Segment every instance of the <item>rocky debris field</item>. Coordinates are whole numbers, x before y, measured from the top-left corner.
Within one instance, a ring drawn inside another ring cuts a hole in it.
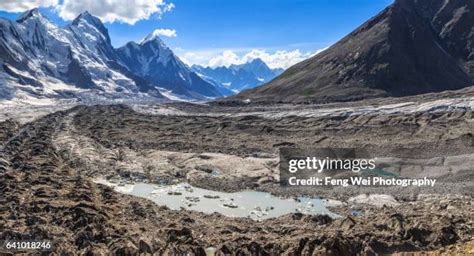
[[[474,205],[472,198],[472,172],[453,173],[449,184],[435,194],[418,195],[420,191],[412,191],[409,196],[396,197],[399,203],[395,206],[373,206],[359,203],[343,204],[332,208],[342,217],[334,219],[321,215],[312,216],[296,213],[262,221],[255,221],[248,218],[231,218],[216,214],[209,215],[187,210],[174,211],[146,200],[117,193],[108,187],[91,182],[94,177],[120,177],[128,180],[177,182],[186,180],[196,186],[219,190],[234,190],[250,188],[288,196],[300,193],[281,190],[277,184],[276,160],[279,147],[305,146],[352,146],[372,148],[381,154],[390,155],[398,146],[428,157],[472,154],[473,118],[470,110],[403,114],[315,117],[285,117],[273,119],[252,115],[153,115],[135,112],[131,107],[115,105],[111,106],[80,106],[50,114],[22,125],[12,120],[1,122],[0,173],[0,239],[48,239],[54,241],[54,253],[134,255],[140,254],[175,255],[184,253],[191,255],[345,255],[431,251],[439,254],[472,253]],[[210,114],[216,107],[181,105],[164,106],[189,113],[189,109],[208,109]],[[343,195],[342,190],[324,194],[329,197],[344,201],[354,194]],[[236,171],[237,163],[245,163],[246,167]],[[221,176],[209,178],[217,168]]]
[[[139,113],[126,106],[78,107],[71,123],[77,128],[70,137],[77,139],[83,138],[89,142],[71,142],[74,149],[97,149],[101,153],[93,152],[88,156],[103,162],[112,156],[112,161],[107,161],[97,168],[99,173],[115,164],[121,171],[147,173],[148,177],[177,178],[205,188],[232,191],[248,188],[262,190],[285,196],[303,194],[344,198],[361,193],[390,193],[399,196],[411,196],[420,192],[419,188],[392,187],[379,190],[364,187],[355,189],[335,188],[330,190],[300,189],[284,190],[278,184],[278,154],[281,147],[313,148],[336,147],[360,148],[379,158],[397,156],[401,158],[421,158],[440,163],[434,168],[417,171],[410,166],[403,167],[400,172],[413,177],[429,174],[440,178],[438,182],[447,184],[425,189],[423,193],[456,194],[473,194],[474,182],[471,172],[474,165],[474,120],[472,110],[461,109],[447,112],[443,111],[403,113],[313,116],[308,117],[289,115],[267,117],[260,111],[233,113],[226,115],[216,115],[222,111],[204,106],[196,106],[204,115],[183,115],[178,113],[193,113],[188,105],[174,105],[172,110],[168,107],[141,107]],[[210,175],[216,169],[221,177]],[[119,154],[121,161],[115,161]]]
[[[15,136],[16,132],[19,130],[20,124],[17,122],[11,119],[1,122],[0,123],[0,140],[2,141],[6,141]]]

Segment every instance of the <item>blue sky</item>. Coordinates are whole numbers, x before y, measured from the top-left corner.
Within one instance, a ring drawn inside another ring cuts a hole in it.
[[[109,6],[91,4],[106,0],[32,0],[28,0],[47,7],[40,10],[57,24],[64,25],[78,13],[87,9],[93,14],[105,20],[114,46],[118,47],[132,40],[137,41],[156,29],[176,30],[176,37],[161,36],[165,43],[179,56],[187,62],[214,66],[242,62],[254,57],[261,57],[275,67],[280,66],[285,67],[311,55],[319,50],[329,46],[390,4],[394,0],[198,0],[170,0],[166,2],[159,0],[148,0],[148,6],[139,7],[143,0],[130,0],[137,5],[123,6],[124,1],[108,0]],[[14,12],[31,7],[29,4],[19,7],[14,5],[23,1],[3,0],[6,4],[0,3],[0,8],[9,12],[1,11],[0,16],[13,18],[19,14]]]

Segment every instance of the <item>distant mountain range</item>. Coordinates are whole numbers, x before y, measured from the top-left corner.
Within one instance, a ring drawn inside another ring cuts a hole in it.
[[[163,98],[162,93],[195,99],[207,99],[222,96],[215,86],[200,77],[186,65],[156,36],[152,34],[139,43],[131,42],[118,49],[113,49],[107,30],[100,20],[87,12],[82,13],[70,24],[63,28],[59,27],[41,14],[37,8],[24,13],[15,22],[0,17],[0,99],[20,99],[33,101],[39,99],[78,97],[82,95],[99,95],[103,97],[148,97]]]
[[[365,23],[328,49],[313,57],[291,67],[272,81],[260,87],[243,92],[227,100],[241,100],[248,99],[255,102],[313,102],[320,103],[336,101],[348,101],[379,97],[412,95],[447,90],[454,90],[474,85],[474,0],[396,0],[393,4]]]
[[[258,58],[249,62],[238,65],[234,65],[211,68],[212,67],[205,67],[193,64],[192,69],[200,75],[204,79],[217,87],[223,95],[231,95],[246,89],[250,89],[270,81],[271,80],[283,72],[284,70],[280,68],[272,69],[263,61]]]
[[[196,99],[202,98],[202,96],[209,97],[213,97],[222,96],[215,86],[200,77],[179,59],[161,40],[158,36],[151,34],[138,43],[130,42],[124,46],[117,49],[119,58],[131,72],[163,88],[170,90],[172,93]]]

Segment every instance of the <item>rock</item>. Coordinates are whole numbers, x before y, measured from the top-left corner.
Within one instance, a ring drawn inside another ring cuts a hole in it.
[[[444,246],[449,245],[455,243],[459,240],[459,237],[452,226],[446,226],[441,228],[441,230],[437,233],[433,243],[437,246]]]
[[[218,248],[216,252],[216,256],[226,256],[231,254],[232,253],[228,246],[224,244],[222,245]]]
[[[205,172],[209,174],[213,172],[214,171],[220,172],[221,171],[217,168],[213,166],[209,165],[199,165],[195,167],[196,170],[197,168],[197,170]]]
[[[234,204],[236,203],[231,202],[229,203],[224,203],[223,206],[229,208],[238,208],[238,205]]]
[[[153,251],[152,247],[149,243],[144,240],[140,240],[139,243],[139,252],[142,253],[151,253],[149,254],[153,253]]]
[[[349,256],[356,255],[358,251],[361,251],[362,247],[359,242],[354,240],[350,241],[337,237],[331,237],[323,242],[321,246],[325,248],[326,255],[343,256]]]
[[[347,217],[343,219],[340,223],[340,227],[344,230],[349,230],[353,228],[356,224],[356,221],[351,217],[347,216]]]
[[[298,212],[296,213],[291,213],[290,215],[291,219],[296,220],[301,220],[304,215],[302,213]]]
[[[185,223],[190,224],[197,222],[195,220],[189,217],[185,217],[181,218],[181,223]]]
[[[217,199],[221,197],[217,195],[205,195],[202,197],[210,199]]]
[[[184,227],[181,229],[169,229],[167,232],[167,241],[170,242],[177,242],[178,240],[182,241],[185,240],[192,239],[192,231],[188,228]]]
[[[139,251],[137,247],[130,242],[127,242],[127,243],[119,245],[114,245],[115,248],[112,248],[113,255],[122,256],[134,255],[138,255]]]
[[[317,215],[308,216],[310,217],[305,219],[307,219],[312,223],[314,223],[318,225],[325,225],[329,224],[333,222],[333,219],[329,216],[324,214],[324,215],[319,214]]]
[[[419,227],[412,227],[407,229],[404,236],[405,238],[418,243],[422,246],[428,245],[427,244],[426,240],[431,234],[433,232],[425,228]]]
[[[389,220],[384,222],[390,227],[390,228],[397,231],[398,232],[400,232],[404,230],[404,219],[403,215],[397,213],[391,215]]]

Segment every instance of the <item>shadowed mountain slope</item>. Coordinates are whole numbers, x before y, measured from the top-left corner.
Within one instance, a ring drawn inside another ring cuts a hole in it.
[[[474,35],[474,1],[456,0],[435,0],[431,1],[411,0],[398,0],[325,51],[293,66],[269,83],[251,90],[245,91],[230,99],[249,99],[262,102],[318,102],[347,101],[378,97],[414,95],[424,93],[458,89],[473,85],[474,67],[473,39]]]

